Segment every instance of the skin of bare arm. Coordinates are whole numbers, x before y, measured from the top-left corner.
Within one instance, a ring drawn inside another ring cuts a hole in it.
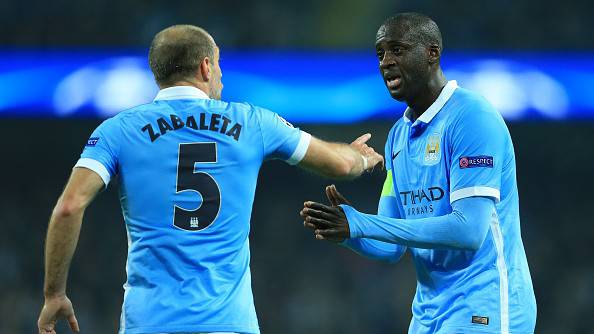
[[[367,133],[358,138],[350,144],[328,142],[312,137],[310,144],[304,158],[299,164],[300,167],[326,177],[340,179],[352,179],[357,177],[367,171],[371,171],[378,165],[382,166],[384,161],[382,156],[365,143],[371,138],[371,134]]]
[[[39,334],[56,334],[55,327],[57,321],[62,318],[67,319],[73,332],[79,332],[79,327],[74,312],[72,304],[66,294],[66,287],[68,271],[78,240],[84,212],[95,196],[104,186],[102,179],[97,173],[85,168],[74,168],[69,180],[52,213],[49,224],[45,247],[45,275],[44,290],[45,302],[38,320]]]

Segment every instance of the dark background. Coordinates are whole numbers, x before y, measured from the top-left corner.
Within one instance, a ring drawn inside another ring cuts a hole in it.
[[[441,27],[447,56],[448,49],[591,51],[594,47],[594,2],[585,1],[417,1],[413,2],[393,1],[175,1],[18,1],[0,1],[0,46],[6,48],[146,48],[155,32],[173,23],[194,23],[209,30],[223,49],[358,49],[372,51],[375,33],[382,20],[398,11],[413,10],[430,14]],[[314,240],[302,226],[298,213],[304,200],[320,200],[327,181],[279,162],[269,162],[262,168],[253,213],[251,239],[254,295],[263,333],[406,333],[411,315],[410,307],[415,286],[414,268],[408,256],[394,265],[370,261],[336,246]],[[587,121],[508,123],[515,144],[523,236],[538,303],[537,333],[594,333],[594,251],[594,180],[594,122]],[[37,315],[43,301],[43,241],[51,210],[90,132],[101,120],[0,119],[0,174],[2,178],[0,198],[0,333],[35,333]],[[111,185],[88,209],[67,286],[83,333],[114,333],[117,328],[125,278],[126,239],[115,186]],[[371,144],[381,152],[392,121],[341,125],[306,125],[302,128],[324,139],[349,141],[366,131],[373,133]],[[337,182],[339,188],[361,210],[374,213],[384,175],[377,173],[351,183]]]

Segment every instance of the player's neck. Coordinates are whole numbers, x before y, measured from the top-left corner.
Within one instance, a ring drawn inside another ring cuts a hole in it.
[[[185,81],[178,81],[170,85],[163,85],[158,87],[162,90],[166,88],[182,86],[192,87],[196,88],[200,90],[206,94],[209,95],[209,88],[206,82],[197,82],[187,81],[183,80]]]
[[[415,120],[423,114],[436,100],[447,83],[447,80],[441,70],[440,70],[432,76],[429,80],[424,88],[420,93],[416,95],[414,100],[407,103],[409,108],[412,110],[412,115]]]

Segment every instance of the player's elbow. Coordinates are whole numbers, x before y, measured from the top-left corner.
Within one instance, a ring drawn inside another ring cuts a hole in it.
[[[460,241],[460,247],[463,249],[473,251],[478,251],[481,247],[487,235],[481,231],[469,231],[462,236],[464,237]]]
[[[60,198],[53,211],[53,215],[57,217],[71,217],[79,214],[83,212],[85,208],[85,201],[79,198],[72,196],[64,196]]]
[[[482,239],[475,237],[470,237],[465,239],[463,243],[463,248],[467,250],[475,251],[479,250],[482,245]]]

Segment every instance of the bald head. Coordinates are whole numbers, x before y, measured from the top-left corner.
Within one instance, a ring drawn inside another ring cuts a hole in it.
[[[425,15],[418,13],[400,13],[385,20],[378,32],[378,35],[385,35],[386,31],[388,30],[406,38],[410,43],[418,43],[427,46],[437,45],[441,52],[442,48],[442,38],[441,33],[436,23],[432,19]]]
[[[216,45],[213,39],[207,31],[196,26],[188,25],[175,25],[160,31],[154,38],[151,44],[149,52],[149,64],[158,85],[163,86],[171,85],[179,81],[188,80],[195,76],[200,67],[200,63],[207,57],[212,60],[214,58]]]

